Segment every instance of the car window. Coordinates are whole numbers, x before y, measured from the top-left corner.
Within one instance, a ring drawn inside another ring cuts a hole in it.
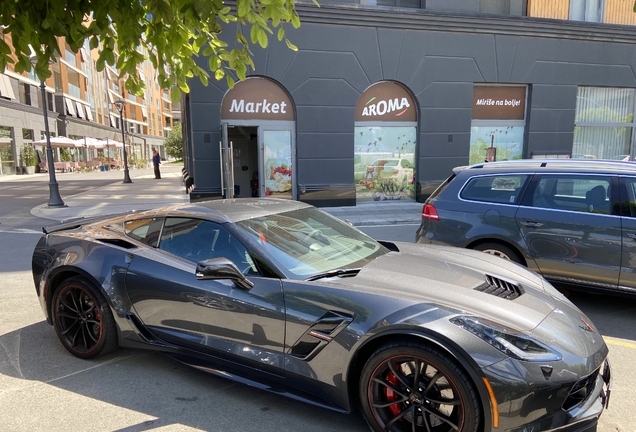
[[[626,203],[625,200],[622,196],[621,200],[621,215],[626,216],[632,217],[636,217],[636,178],[624,178],[624,180],[627,192]]]
[[[224,257],[230,260],[245,274],[258,274],[255,264],[246,248],[226,229],[219,224],[204,220],[187,218],[166,218],[159,245],[160,249],[195,262],[199,262],[207,259]]]
[[[338,219],[313,208],[306,208],[260,217],[254,217],[237,222],[236,226],[249,238],[260,245],[280,267],[290,272],[292,277],[305,278],[312,275],[336,269],[351,268],[361,268],[379,256],[389,252],[386,248],[365,234]]]
[[[153,247],[157,246],[159,234],[161,229],[162,221],[161,219],[151,218],[146,218],[142,219],[126,220],[123,225],[123,232],[129,237]],[[106,228],[113,230],[111,226]]]
[[[533,194],[532,206],[560,210],[610,214],[610,184],[611,178],[607,176],[563,175],[543,175],[540,180]]]
[[[505,175],[482,176],[471,178],[463,189],[460,194],[461,198],[469,200],[498,203],[505,203],[509,204],[518,202],[520,193],[529,176],[524,174],[515,175],[507,174]]]

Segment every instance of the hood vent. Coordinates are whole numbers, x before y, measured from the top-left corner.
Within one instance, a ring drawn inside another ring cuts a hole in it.
[[[494,276],[486,275],[486,282],[483,284],[475,288],[475,290],[479,291],[509,300],[513,300],[525,293],[524,289],[520,286],[495,277]]]

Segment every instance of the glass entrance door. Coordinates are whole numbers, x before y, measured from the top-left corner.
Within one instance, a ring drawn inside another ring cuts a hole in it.
[[[293,163],[295,151],[293,128],[282,127],[278,128],[273,127],[261,126],[259,129],[259,147],[261,150],[261,166],[262,170],[260,186],[260,195],[270,197],[293,199],[297,196],[296,185]]]

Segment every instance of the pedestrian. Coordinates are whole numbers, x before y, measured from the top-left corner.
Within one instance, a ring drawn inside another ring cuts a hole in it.
[[[159,166],[161,163],[161,159],[158,151],[153,147],[152,150],[153,155],[152,158],[152,163],[153,161],[155,179],[160,179],[161,177]]]

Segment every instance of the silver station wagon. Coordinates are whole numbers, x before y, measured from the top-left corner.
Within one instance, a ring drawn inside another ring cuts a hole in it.
[[[423,207],[422,223],[416,234],[417,243],[450,245],[483,251],[517,262],[539,273],[556,285],[564,288],[636,294],[636,164],[631,162],[558,159],[536,160],[527,160],[487,163],[454,169],[452,174],[426,201]]]

